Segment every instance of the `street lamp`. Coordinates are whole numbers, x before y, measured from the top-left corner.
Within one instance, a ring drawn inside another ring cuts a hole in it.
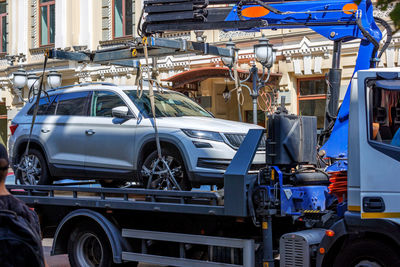
[[[228,67],[231,70],[236,62],[236,58],[237,50],[235,47],[235,43],[234,43],[231,41],[230,41],[226,44],[226,48],[230,50],[230,57],[221,57],[221,59],[224,65]]]
[[[264,37],[260,38],[260,39],[258,44],[254,45],[254,54],[257,61],[261,63],[262,66],[268,69],[270,69],[272,66],[275,60],[275,54],[272,48],[273,46],[274,45],[270,44],[268,39]]]
[[[61,84],[61,74],[54,70],[51,70],[47,75],[47,82],[51,89],[53,89],[59,87]]]
[[[29,90],[33,89],[33,94],[36,95],[38,91],[38,89],[40,85],[39,77],[34,74],[29,74],[27,79],[27,83]]]
[[[262,75],[259,79],[258,73],[258,69],[254,63],[251,68],[248,76],[243,80],[239,79],[240,87],[246,87],[248,90],[253,102],[253,123],[257,125],[257,99],[259,95],[259,90],[264,87],[266,82],[270,79],[270,70],[276,58],[275,51],[272,47],[274,46],[269,43],[268,39],[263,36],[260,39],[258,44],[254,45],[254,52],[255,58],[262,66]],[[231,57],[222,57],[221,59],[225,66],[229,68],[229,73],[231,78],[235,80],[232,74],[232,68],[237,62],[236,54],[237,50],[236,50],[233,42],[228,42],[226,46],[229,49],[234,52]],[[253,88],[251,89],[243,83],[248,81],[252,77]],[[229,100],[230,96],[230,91],[225,93],[226,89],[223,94],[225,101]],[[264,79],[265,75],[265,70],[266,68],[268,73],[266,79]]]
[[[225,102],[228,102],[231,96],[231,92],[228,87],[227,83],[226,83],[224,91],[222,93],[223,99],[224,97]]]
[[[21,68],[16,71],[18,72],[14,72],[13,75],[13,85],[20,90],[22,90],[25,85],[26,85],[27,81],[27,75],[25,70]]]
[[[21,93],[23,89],[27,82],[27,77],[25,69],[19,68],[16,73],[15,71],[13,74],[13,80],[12,82],[15,88],[15,92],[20,101],[24,102],[23,98]]]

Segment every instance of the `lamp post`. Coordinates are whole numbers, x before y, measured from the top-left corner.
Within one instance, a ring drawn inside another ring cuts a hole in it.
[[[268,39],[263,36],[260,39],[258,44],[254,45],[254,52],[255,58],[262,66],[262,74],[261,79],[258,75],[258,69],[255,63],[254,63],[249,72],[249,75],[243,80],[239,80],[240,86],[247,88],[252,99],[253,105],[253,123],[257,125],[257,99],[259,95],[259,90],[264,87],[266,83],[270,77],[270,70],[276,58],[275,52],[272,47],[272,44],[269,43]],[[229,72],[232,79],[235,80],[232,74],[232,70],[233,66],[237,63],[237,50],[233,42],[228,42],[226,47],[231,50],[231,57],[222,57],[221,59],[224,65],[229,68]],[[223,95],[226,102],[230,99],[230,91],[224,90]],[[252,76],[252,89],[243,83],[248,81]],[[267,76],[264,80],[265,74],[265,69],[267,69]]]

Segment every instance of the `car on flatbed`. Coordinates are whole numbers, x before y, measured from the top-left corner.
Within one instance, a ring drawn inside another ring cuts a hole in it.
[[[41,96],[33,129],[28,154],[26,150],[35,106],[35,99],[25,105],[12,121],[9,143],[10,156],[17,180],[22,184],[49,184],[58,179],[96,179],[106,186],[122,186],[128,181],[147,188],[162,189],[176,189],[165,176],[172,174],[182,189],[187,190],[203,184],[222,184],[225,170],[234,156],[249,129],[260,128],[256,125],[214,118],[208,111],[181,93],[169,90],[155,91],[155,115],[162,148],[162,155],[171,172],[157,160],[158,156],[155,140],[154,121],[152,115],[148,88],[141,90],[132,86],[120,86],[103,84],[83,84],[65,87],[50,91],[45,96]],[[262,143],[253,163],[254,169],[266,162]],[[147,183],[151,174],[153,179]]]

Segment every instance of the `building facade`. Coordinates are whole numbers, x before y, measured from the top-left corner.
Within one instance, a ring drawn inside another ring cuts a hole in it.
[[[126,0],[0,0],[0,130],[1,142],[6,143],[9,133],[7,126],[26,100],[29,94],[26,86],[20,90],[13,85],[13,73],[21,68],[30,74],[40,75],[43,70],[44,51],[49,48],[56,48],[74,50],[94,50],[128,41],[137,35],[136,30],[142,7],[142,1]],[[308,29],[266,31],[262,31],[277,50],[277,59],[271,70],[272,74],[267,88],[262,91],[258,101],[259,124],[263,125],[266,112],[270,112],[275,104],[280,103],[281,96],[285,96],[285,104],[291,113],[318,116],[318,127],[322,128],[326,97],[326,87],[325,76],[331,66],[333,43]],[[238,98],[236,89],[228,101],[222,97],[225,90],[233,90],[234,84],[218,57],[193,55],[177,56],[172,55],[158,59],[158,69],[164,85],[183,92],[197,100],[217,117],[233,120],[252,122],[252,103],[248,90],[244,89]],[[136,74],[134,69],[123,67],[80,64],[71,61],[49,60],[45,72],[56,70],[62,74],[62,86],[81,82],[100,81],[122,84],[135,84]],[[203,33],[207,42],[223,46],[231,38],[239,49],[239,69],[243,78],[254,63],[253,46],[262,33],[207,31]],[[341,61],[342,75],[340,98],[342,99],[352,75],[360,41],[352,41],[343,44]],[[395,35],[391,44],[382,58],[380,65],[391,67],[400,66],[400,35]],[[163,33],[164,38],[180,38],[196,40],[195,32]],[[376,16],[387,18],[387,13],[377,11]],[[191,75],[184,76],[189,70]]]

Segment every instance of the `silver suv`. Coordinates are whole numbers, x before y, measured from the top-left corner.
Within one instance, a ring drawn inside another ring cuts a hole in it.
[[[249,129],[261,127],[255,125],[214,118],[209,112],[181,93],[169,90],[155,91],[155,100],[157,123],[161,143],[163,159],[169,164],[170,173],[163,164],[159,165],[158,159],[148,90],[143,90],[143,95],[134,87],[92,83],[64,87],[48,92],[49,96],[41,97],[28,154],[24,154],[29,135],[35,102],[26,104],[13,120],[10,128],[12,135],[9,141],[10,156],[17,180],[23,184],[50,184],[56,179],[97,179],[105,186],[117,186],[129,181],[148,188],[167,189],[174,189],[174,185],[170,183],[167,176],[172,174],[182,189],[189,190],[194,186],[205,184],[223,184],[223,174],[244,138]],[[261,148],[253,161],[255,169],[265,162],[265,153]],[[147,183],[151,174],[151,182]]]

